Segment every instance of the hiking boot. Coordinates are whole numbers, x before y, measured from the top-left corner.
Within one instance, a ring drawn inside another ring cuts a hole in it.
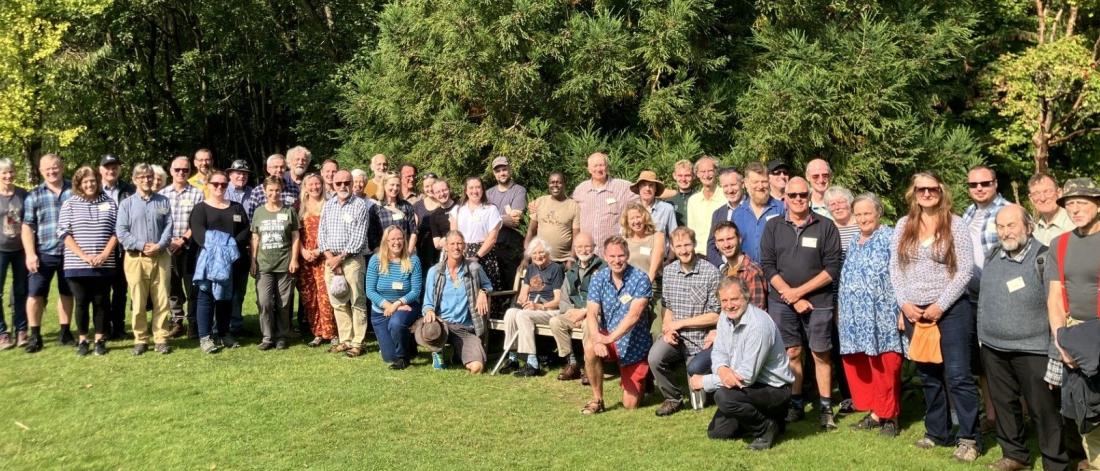
[[[920,449],[927,449],[925,450],[936,448],[937,444],[927,437],[923,437],[915,442],[914,446]]]
[[[854,407],[852,399],[843,399],[839,404],[836,414],[837,417],[842,417],[845,415],[855,413],[856,411]]]
[[[855,431],[866,430],[872,430],[878,428],[882,426],[882,422],[879,420],[873,418],[871,414],[866,414],[861,420],[856,423],[851,425],[850,429]]]
[[[139,356],[145,353],[148,349],[147,344],[143,343],[139,343],[134,345],[132,352],[133,356]]]
[[[41,337],[32,335],[33,336],[29,336],[24,348],[26,353],[36,353],[42,350],[43,346]]]
[[[200,339],[200,348],[204,353],[211,354],[218,352],[219,348],[211,337],[207,336]]]
[[[894,438],[898,436],[900,432],[898,424],[896,420],[885,420],[880,423],[881,428],[878,435],[890,438]]]
[[[1007,457],[1002,457],[1002,458],[988,466],[989,469],[1004,471],[1014,471],[1028,469],[1032,467],[1028,465]]]
[[[225,348],[240,348],[240,343],[231,335],[227,335],[220,337],[220,344]]]
[[[403,358],[397,358],[391,365],[390,363],[389,369],[394,370],[401,370],[406,369],[409,365],[408,361]]]
[[[64,331],[59,336],[59,345],[63,346],[72,345],[76,344],[76,340],[71,331]]]
[[[88,340],[82,340],[77,344],[76,351],[77,356],[85,356],[89,354],[90,350],[90,346]]]
[[[558,375],[557,380],[562,381],[570,381],[578,379],[582,377],[579,365],[575,363],[571,364],[568,364],[563,368],[561,373]]]
[[[778,434],[778,426],[775,421],[769,418],[765,420],[764,427],[765,427],[764,432],[755,438],[749,446],[749,449],[755,451],[763,451],[771,448],[774,444]]]
[[[522,378],[529,377],[538,377],[543,375],[543,372],[539,368],[535,368],[528,365],[525,365],[524,367],[514,372],[513,376]]]
[[[820,429],[828,431],[837,429],[835,421],[834,414],[831,408],[827,409],[822,409],[819,415],[820,425]]]
[[[969,439],[959,439],[958,444],[952,456],[957,460],[964,462],[973,462],[978,458],[980,454],[975,440]]]
[[[513,360],[508,360],[497,372],[502,375],[509,374],[519,371],[520,367],[517,361]]]
[[[97,356],[102,356],[107,354],[108,350],[106,344],[106,340],[101,339],[94,342],[94,354]]]
[[[799,422],[805,418],[805,412],[803,407],[799,406],[795,406],[792,403],[784,420],[788,423]]]
[[[275,344],[275,348],[278,350],[284,350],[288,349],[288,345],[286,341],[284,340],[277,340]]]
[[[273,343],[269,342],[263,342],[258,345],[258,349],[262,351],[267,351],[272,349],[276,346]]]
[[[669,416],[681,410],[683,406],[682,400],[676,399],[666,399],[659,408],[655,411],[655,415],[659,417]]]
[[[166,354],[170,353],[170,348],[167,343],[157,343],[159,344],[155,344],[154,349],[157,353],[162,354]]]
[[[15,344],[8,333],[0,334],[0,350],[7,350],[13,348]]]

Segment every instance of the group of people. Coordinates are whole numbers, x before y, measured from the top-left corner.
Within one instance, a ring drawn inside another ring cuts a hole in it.
[[[814,403],[822,430],[836,429],[837,407],[866,413],[850,427],[892,437],[899,433],[901,371],[910,339],[934,335],[934,354],[912,359],[923,385],[926,431],[916,447],[953,446],[955,459],[973,462],[982,452],[982,412],[995,429],[1003,454],[995,469],[1030,468],[1025,413],[1034,422],[1044,469],[1100,466],[1100,403],[1093,385],[1099,366],[1100,190],[1090,179],[1072,179],[1061,186],[1050,174],[1036,174],[1027,184],[1034,214],[999,195],[995,170],[979,165],[966,175],[970,207],[956,216],[949,186],[934,173],[920,172],[910,180],[901,217],[893,228],[884,224],[880,197],[833,185],[830,166],[823,158],[807,162],[804,178],[781,160],[722,169],[713,157],[675,163],[673,189],[647,169],[632,182],[611,177],[607,154],[595,153],[587,158],[588,178],[569,193],[565,174],[551,173],[544,196],[529,201],[505,156],[492,160],[493,184],[467,177],[456,201],[447,180],[406,163],[390,174],[386,155],[373,156],[369,173],[326,160],[311,174],[309,150],[299,146],[267,158],[264,178],[252,188],[252,171],[243,159],[217,171],[210,150],[172,159],[166,178],[156,165],[135,164],[132,185],[119,180],[121,161],[112,154],[64,179],[62,158],[49,153],[38,162],[43,183],[28,192],[12,185],[12,162],[0,159],[0,209],[6,216],[0,240],[0,283],[12,267],[13,336],[0,315],[0,348],[42,349],[41,320],[51,280],[58,277],[60,343],[75,345],[79,355],[107,353],[106,340],[125,335],[125,311],[131,310],[135,354],[170,351],[169,338],[191,336],[206,354],[240,346],[244,292],[250,276],[254,278],[263,350],[287,349],[297,297],[297,329],[313,346],[353,358],[363,354],[368,329],[373,328],[382,359],[397,371],[409,367],[420,346],[431,352],[434,369],[458,362],[473,374],[486,370],[491,293],[516,289],[515,301],[502,315],[505,356],[498,370],[526,378],[545,374],[548,352],[539,353],[538,331],[550,331],[562,368],[558,380],[582,380],[593,392],[582,413],[603,413],[603,363],[617,363],[624,409],[638,408],[650,387],[664,398],[654,413],[665,417],[683,409],[686,395],[699,407],[710,392],[717,407],[707,433],[713,439],[751,438],[750,449],[765,450]],[[574,353],[574,332],[581,335],[582,354]]]

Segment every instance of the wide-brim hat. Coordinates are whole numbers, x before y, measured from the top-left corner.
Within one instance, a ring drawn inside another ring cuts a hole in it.
[[[665,186],[657,177],[656,173],[650,170],[642,170],[635,182],[630,187],[633,193],[639,193],[638,189],[641,183],[646,182],[653,182],[656,186],[656,195],[659,196],[664,192]]]
[[[1086,178],[1075,178],[1065,182],[1063,189],[1062,195],[1057,201],[1058,205],[1064,207],[1067,200],[1073,197],[1086,197],[1092,199],[1100,205],[1100,189],[1092,179]]]
[[[233,161],[227,171],[233,171],[240,172],[251,173],[251,171],[247,161],[243,159],[238,159]]]
[[[432,322],[425,322],[423,318],[416,321],[410,329],[413,332],[416,343],[424,346],[433,352],[437,352],[442,351],[448,337],[448,331],[446,325],[438,319]]]

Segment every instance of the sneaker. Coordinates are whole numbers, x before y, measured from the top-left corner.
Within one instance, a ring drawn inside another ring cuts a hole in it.
[[[17,339],[16,343],[16,347],[21,348],[25,348],[28,342],[28,335],[26,331],[19,331],[16,336]]]
[[[1004,471],[1014,471],[1028,469],[1032,467],[1028,465],[1007,457],[1002,457],[1002,458],[988,466],[989,469]]]
[[[900,432],[898,424],[896,420],[886,420],[881,422],[881,428],[878,435],[890,438],[894,438],[898,436]]]
[[[67,331],[62,333],[59,337],[59,343],[61,346],[74,345],[76,344],[76,340],[71,331]]]
[[[43,347],[42,340],[40,336],[29,336],[24,347],[26,353],[35,353],[41,351]]]
[[[390,364],[389,369],[394,370],[401,370],[406,369],[409,365],[408,361],[403,358],[397,358],[394,362]]]
[[[971,439],[959,439],[958,444],[952,456],[957,460],[969,463],[974,461],[979,457],[979,453],[976,441]]]
[[[77,344],[76,351],[77,356],[85,356],[89,354],[90,348],[89,344],[87,340],[82,340]]]
[[[936,448],[937,444],[927,437],[923,437],[915,442],[914,446],[921,449],[931,449]]]
[[[568,364],[563,368],[561,373],[558,375],[557,380],[562,381],[570,381],[578,379],[582,377],[581,371],[579,365],[575,363],[571,364]]]
[[[836,415],[837,417],[841,417],[845,415],[855,413],[856,411],[854,407],[853,403],[851,399],[845,399],[840,402]]]
[[[835,422],[834,414],[831,408],[828,409],[822,409],[819,414],[820,424],[821,429],[826,431],[838,429]]]
[[[805,412],[803,407],[797,407],[792,404],[784,420],[788,423],[799,422],[805,418]]]
[[[106,340],[101,339],[94,342],[94,352],[96,356],[102,356],[107,354],[108,350],[106,344]]]
[[[534,368],[530,366],[524,366],[524,367],[514,372],[513,376],[522,378],[527,377],[538,377],[543,375],[543,372],[538,368]]]
[[[169,333],[170,338],[179,338],[184,336],[187,334],[187,330],[182,323],[174,323]]]
[[[659,417],[669,416],[681,410],[683,406],[682,400],[676,399],[666,399],[655,412],[655,415]]]
[[[8,333],[0,334],[0,350],[7,350],[13,348],[15,345],[12,340]]]
[[[319,337],[315,337],[312,341],[307,344],[308,347],[313,348],[319,347],[325,343],[324,339],[318,336]]]
[[[225,335],[220,338],[221,345],[225,348],[240,348],[240,343],[231,335]]]
[[[432,365],[433,369],[438,370],[446,369],[446,365],[440,352],[432,352]]]
[[[138,343],[133,346],[132,354],[135,356],[139,356],[143,354],[148,350],[148,346],[144,343]]]
[[[288,345],[286,341],[284,340],[278,340],[275,345],[276,350],[284,350],[288,349]]]
[[[200,348],[204,353],[211,354],[218,352],[220,348],[217,345],[212,338],[208,336],[200,339]]]
[[[167,354],[171,352],[170,348],[167,343],[159,343],[154,345],[154,351],[160,354]]]
[[[520,367],[517,361],[509,360],[499,369],[498,373],[502,375],[514,373],[520,371]]]
[[[861,420],[856,423],[851,425],[850,429],[855,431],[868,430],[872,430],[876,428],[880,428],[882,425],[882,421],[873,418],[871,414],[866,414]]]
[[[771,448],[774,444],[778,434],[778,426],[774,420],[770,419],[766,419],[764,425],[765,428],[763,433],[756,437],[749,446],[749,449],[755,451],[763,451]]]
[[[273,343],[269,342],[263,342],[258,345],[258,349],[262,351],[267,351],[272,349],[276,346]]]

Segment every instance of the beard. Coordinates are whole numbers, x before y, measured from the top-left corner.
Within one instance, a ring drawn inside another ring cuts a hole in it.
[[[593,254],[589,253],[591,254],[583,255],[583,256],[578,254],[576,257],[578,261],[579,261],[583,263],[587,263],[593,258]]]
[[[300,177],[304,175],[306,172],[306,168],[304,167],[297,167],[293,169],[293,172],[296,177]]]
[[[1013,252],[1018,250],[1026,244],[1029,239],[1025,236],[1021,238],[1011,239],[1006,239],[1001,241],[1001,245],[1004,250],[1009,252]]]

